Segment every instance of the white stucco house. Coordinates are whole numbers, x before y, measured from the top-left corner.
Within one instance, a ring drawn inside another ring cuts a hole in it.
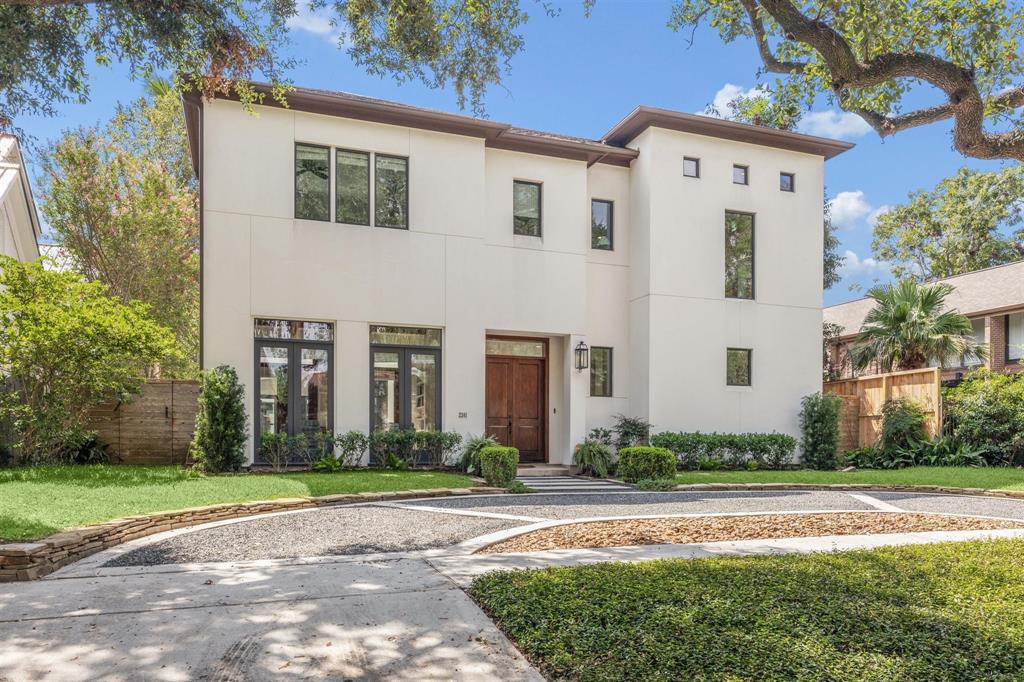
[[[11,134],[0,133],[0,253],[24,261],[36,260],[40,256],[39,241],[41,231],[36,208],[32,194],[22,152],[17,138]]]
[[[796,432],[799,399],[821,387],[823,161],[852,147],[847,143],[648,107],[637,107],[598,141],[528,130],[504,124],[341,93],[296,89],[282,108],[268,98],[252,115],[233,99],[184,98],[192,154],[200,177],[202,212],[202,366],[233,365],[245,383],[251,414],[250,458],[262,432],[408,427],[491,434],[520,449],[522,461],[567,463],[590,428],[609,425],[615,413],[646,417],[659,430]]]

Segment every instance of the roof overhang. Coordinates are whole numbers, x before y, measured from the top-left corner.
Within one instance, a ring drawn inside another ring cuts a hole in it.
[[[829,159],[854,147],[854,143],[807,135],[704,116],[644,106],[635,109],[607,133],[601,141],[614,146],[624,146],[628,144],[650,126],[699,135],[725,139],[820,156]]]

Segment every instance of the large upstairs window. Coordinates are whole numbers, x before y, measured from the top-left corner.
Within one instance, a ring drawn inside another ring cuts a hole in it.
[[[726,211],[725,219],[725,297],[737,299],[754,299],[754,215],[746,213]]]
[[[359,225],[370,225],[370,154],[365,152],[351,151],[339,149],[335,152],[336,183],[336,200],[335,213],[337,222]]]

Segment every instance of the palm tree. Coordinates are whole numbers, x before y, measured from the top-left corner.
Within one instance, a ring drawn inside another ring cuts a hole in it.
[[[905,280],[897,284],[872,287],[868,294],[877,304],[867,315],[851,352],[852,363],[860,371],[876,360],[882,372],[922,368],[937,360],[944,361],[959,357],[983,360],[987,357],[987,348],[975,341],[971,321],[957,310],[945,310],[945,297],[955,289],[946,283],[920,284],[912,280]]]

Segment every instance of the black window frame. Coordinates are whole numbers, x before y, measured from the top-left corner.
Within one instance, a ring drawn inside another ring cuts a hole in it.
[[[614,361],[614,348],[607,346],[592,346],[590,349],[591,356],[590,367],[590,397],[613,397],[613,383]],[[608,353],[608,363],[606,387],[606,393],[594,393],[593,353],[598,350],[606,350]]]
[[[293,158],[293,219],[300,220],[306,220],[318,222],[333,222],[332,211],[332,181],[334,176],[332,147],[328,145],[324,145],[304,142],[296,140],[294,141]],[[328,193],[328,197],[327,218],[323,219],[318,218],[300,217],[297,214],[298,198],[298,149],[300,146],[317,149],[326,150],[328,155],[327,159],[328,179],[327,177]]]
[[[543,183],[536,181],[513,179],[513,209],[512,213],[513,221],[513,235],[518,236],[538,238],[543,238]],[[537,229],[537,234],[527,234],[517,231],[515,207],[515,191],[516,185],[528,185],[537,187],[538,192],[537,197],[538,208],[537,215],[538,224]]]
[[[698,179],[700,178],[700,157],[691,157],[683,156],[683,177]],[[694,161],[696,172],[693,176],[686,173],[686,162]]]
[[[753,369],[752,360],[752,348],[726,347],[726,386],[731,387],[752,387],[752,382]],[[728,364],[729,353],[733,352],[742,352],[746,354],[747,379],[747,383],[743,384],[737,383],[730,383]]]
[[[732,169],[733,170],[732,179],[733,184],[745,186],[749,186],[749,169],[750,169],[749,165],[737,164],[733,164]],[[735,172],[738,169],[743,169],[744,182],[737,182]]]
[[[780,172],[780,191],[784,192],[793,193],[795,192],[795,173],[789,172]],[[785,189],[782,185],[782,177],[789,177],[789,189]]]
[[[748,301],[755,301],[757,292],[756,283],[756,214],[748,211],[740,211],[729,209],[725,209],[723,216],[723,254],[727,259],[728,247],[724,232],[725,218],[730,214],[749,216],[751,220],[750,271],[750,297],[729,296],[725,291],[725,297],[727,300]]]
[[[391,154],[378,153],[373,152],[373,175],[372,179],[373,189],[372,211],[373,215],[373,227],[379,227],[389,229],[394,229],[409,230],[410,217],[409,210],[410,166],[409,157]],[[404,226],[383,225],[378,223],[377,218],[377,211],[378,177],[377,160],[381,158],[396,160],[401,160],[405,162],[405,173],[406,177],[403,204],[403,211],[405,219]]]
[[[411,368],[410,355],[415,354],[431,354],[435,356],[437,379],[435,390],[435,400],[436,410],[434,431],[442,431],[443,409],[442,399],[443,395],[443,359],[442,352],[444,341],[442,332],[441,346],[389,344],[377,344],[369,341],[369,410],[368,433],[373,434],[375,430],[374,421],[374,354],[378,352],[393,352],[399,355],[399,400],[400,410],[399,429],[410,429],[412,423],[408,408],[411,397]],[[410,325],[394,325],[398,326],[412,326]]]
[[[333,222],[343,225],[372,226],[374,215],[374,189],[373,185],[375,177],[374,159],[375,155],[373,152],[355,149],[335,147],[333,152],[334,160],[332,167],[334,194],[334,208]],[[367,160],[367,181],[366,186],[367,208],[367,217],[365,223],[357,223],[340,220],[338,214],[338,199],[339,193],[338,189],[337,156],[339,152],[353,154],[357,154],[365,156]],[[408,205],[405,210],[408,216]],[[408,192],[408,181],[407,183],[407,194]]]
[[[595,250],[614,251],[614,200],[591,198],[591,205],[592,216],[591,223],[591,249]],[[593,234],[593,211],[595,203],[606,204],[608,207],[608,246],[594,246]]]

